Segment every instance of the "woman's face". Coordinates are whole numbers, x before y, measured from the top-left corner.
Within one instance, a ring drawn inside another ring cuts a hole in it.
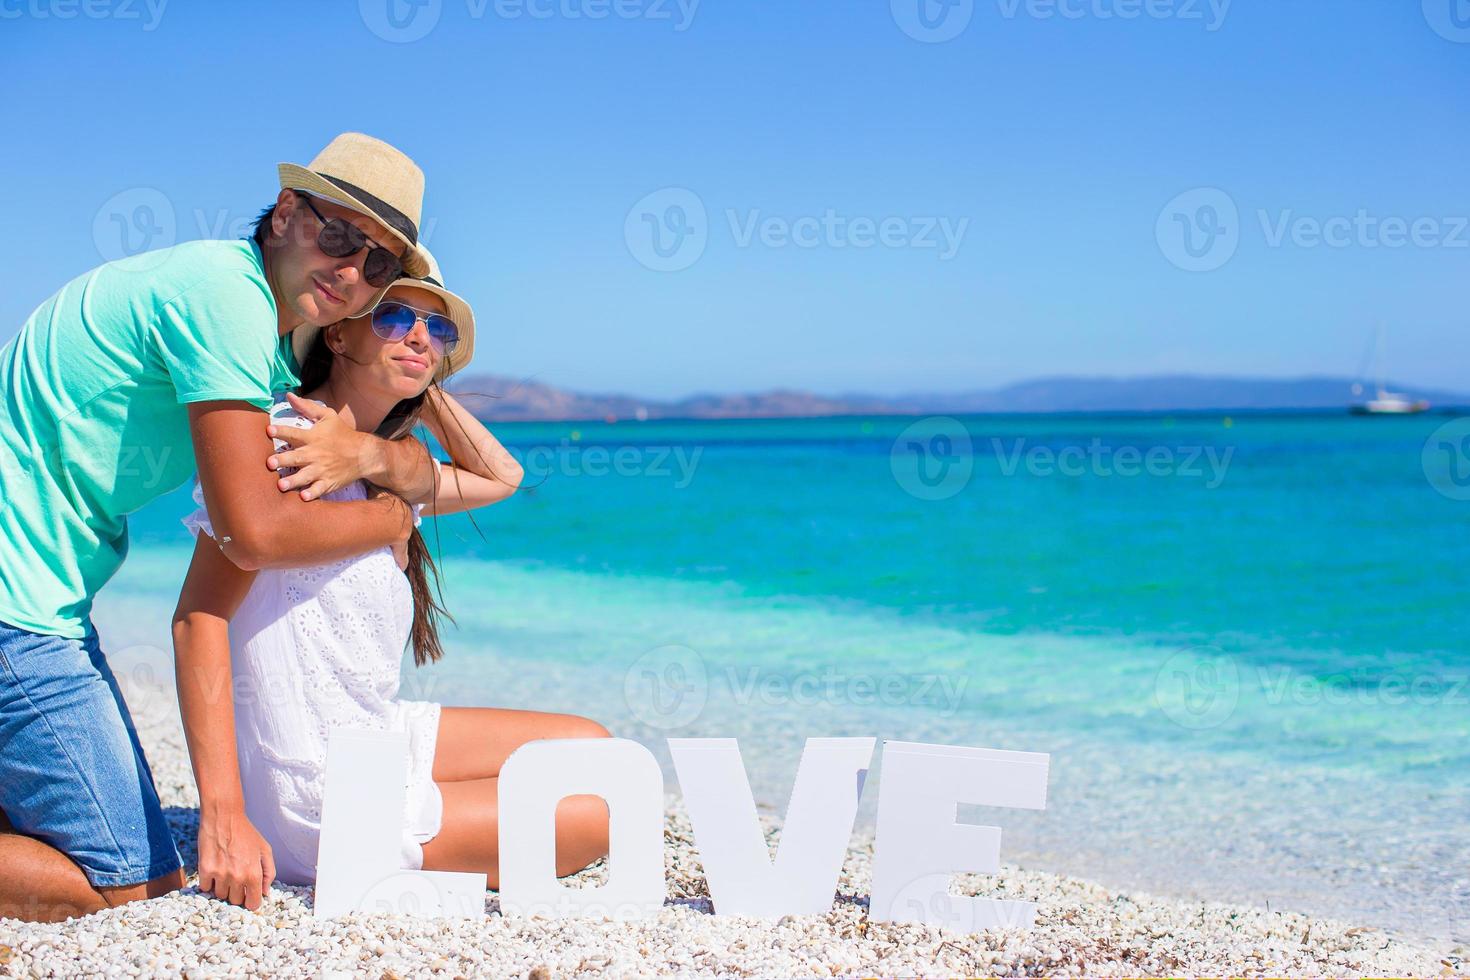
[[[421,314],[410,331],[399,340],[385,340],[374,331],[372,313],[342,321],[326,328],[328,345],[339,357],[332,370],[344,372],[357,390],[378,392],[396,402],[417,396],[425,390],[434,376],[442,356],[431,342],[423,317],[431,313],[447,314],[446,304],[434,293],[413,286],[393,286],[379,303],[398,302],[414,308]]]

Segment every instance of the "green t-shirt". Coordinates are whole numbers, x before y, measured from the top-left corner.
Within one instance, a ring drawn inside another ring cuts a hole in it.
[[[0,620],[34,632],[78,638],[84,635],[94,596],[119,568],[127,552],[127,515],[184,483],[196,471],[186,404],[201,401],[240,400],[268,409],[275,391],[297,384],[288,338],[279,338],[276,306],[265,277],[261,252],[253,240],[192,242],[108,263],[68,283],[33,313],[15,338],[0,351],[0,479],[4,499],[0,514]]]

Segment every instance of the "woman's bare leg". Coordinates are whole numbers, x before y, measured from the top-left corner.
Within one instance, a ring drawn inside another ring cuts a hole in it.
[[[537,739],[610,737],[607,729],[591,719],[574,715],[506,709],[443,707],[441,713],[433,774],[445,803],[441,833],[423,847],[426,870],[484,871],[491,889],[498,889],[498,777],[505,760],[521,745]],[[608,853],[609,813],[605,801],[594,795],[575,795],[559,801],[556,813],[556,863],[558,877],[575,873]]]
[[[423,867],[428,870],[486,872],[488,888],[498,891],[498,777],[439,783],[444,804],[443,825],[440,834],[423,846]],[[556,872],[559,877],[576,873],[607,854],[609,814],[606,803],[598,796],[578,795],[560,800],[556,812]]]
[[[607,729],[591,719],[577,715],[494,708],[443,707],[441,712],[432,778],[439,783],[497,777],[505,761],[514,750],[527,742],[539,739],[610,737]]]

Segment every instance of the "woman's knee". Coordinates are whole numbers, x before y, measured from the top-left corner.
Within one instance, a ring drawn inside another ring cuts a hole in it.
[[[593,719],[577,715],[563,715],[559,727],[563,730],[555,737],[568,738],[609,738],[613,735],[606,727]]]
[[[564,876],[579,871],[608,853],[610,840],[610,814],[606,801],[596,795],[577,795],[564,798],[559,804],[556,812],[558,845],[556,862],[558,876]]]

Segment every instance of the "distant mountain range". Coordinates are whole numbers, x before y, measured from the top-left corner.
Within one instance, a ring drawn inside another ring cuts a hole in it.
[[[549,420],[809,417],[842,415],[1003,413],[1261,411],[1343,411],[1353,400],[1353,379],[1334,377],[1270,379],[1175,375],[1132,378],[1060,377],[1032,380],[994,389],[952,393],[911,394],[892,397],[861,394],[826,396],[799,390],[779,389],[749,394],[700,394],[672,401],[641,398],[628,395],[573,392],[536,381],[493,375],[475,375],[456,379],[450,387],[475,414],[488,420]],[[1430,400],[1434,409],[1470,406],[1470,395],[1430,390],[1394,383],[1388,388]]]

